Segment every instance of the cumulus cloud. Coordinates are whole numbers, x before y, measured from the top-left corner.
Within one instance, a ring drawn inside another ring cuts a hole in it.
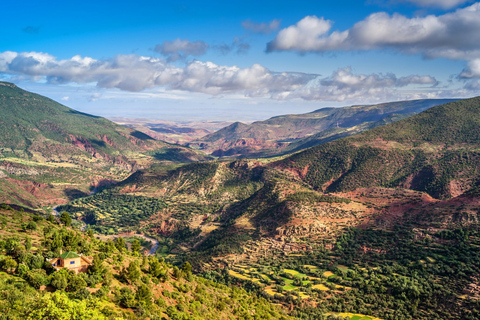
[[[186,59],[189,56],[200,56],[205,54],[209,48],[208,44],[202,41],[191,41],[184,39],[177,39],[173,41],[166,41],[161,44],[156,45],[154,49],[157,52],[167,57],[168,61],[174,62],[174,61]]]
[[[460,59],[477,54],[480,49],[480,3],[471,6],[454,12],[439,16],[430,15],[425,17],[415,18],[408,18],[399,14],[390,15],[383,12],[375,13],[355,24],[352,28],[342,32],[336,31],[329,33],[332,26],[331,21],[313,16],[307,16],[296,24],[280,31],[276,38],[268,44],[268,51],[274,51],[289,50],[301,52],[322,52],[336,50],[362,50],[383,49],[387,48],[409,53],[421,52],[428,57],[443,57]]]
[[[322,79],[316,78],[300,89],[287,94],[283,94],[283,99],[292,98],[300,98],[306,100],[317,100],[340,101],[350,100],[354,99],[358,101],[366,100],[370,101],[377,100],[385,100],[399,95],[396,89],[410,85],[426,85],[435,86],[439,83],[435,78],[428,76],[411,75],[399,78],[390,73],[385,75],[379,74],[354,74],[351,68],[342,68],[333,72],[331,76]]]
[[[134,55],[120,55],[111,59],[99,60],[88,57],[75,56],[65,60],[60,60],[46,53],[30,52],[0,52],[0,73],[15,76],[30,77],[36,79],[43,79],[50,83],[91,83],[100,88],[115,88],[126,91],[136,92],[147,89],[158,88],[188,92],[204,93],[216,96],[227,94],[241,94],[247,97],[268,97],[279,100],[293,99],[339,101],[367,99],[371,101],[400,98],[400,90],[410,85],[435,87],[438,83],[436,79],[427,75],[414,75],[398,77],[393,74],[356,74],[349,68],[339,69],[327,77],[315,74],[288,72],[274,72],[258,64],[245,68],[234,66],[223,66],[210,62],[192,61],[181,67],[170,64],[163,59]],[[101,95],[93,95],[89,101],[97,101]]]
[[[251,68],[241,68],[234,66],[220,66],[210,62],[192,61],[183,68],[177,67],[157,58],[134,55],[119,55],[111,59],[103,60],[98,60],[88,57],[75,56],[66,60],[58,60],[51,55],[45,53],[31,52],[25,52],[19,53],[7,51],[0,54],[0,72],[8,74],[35,77],[43,77],[50,83],[58,84],[71,82],[82,83],[93,83],[102,88],[116,88],[127,91],[138,91],[159,86],[175,89],[213,94],[219,94],[229,92],[244,92],[249,95],[255,95],[259,92],[266,94],[280,90],[294,90],[312,79],[315,75],[300,73],[275,73],[255,63]]]
[[[457,54],[459,58],[468,55],[471,51],[480,49],[480,2],[471,6],[438,16],[430,15],[423,17],[409,18],[399,14],[390,15],[384,12],[373,13],[364,20],[358,22],[350,29],[343,31],[334,31],[330,33],[332,22],[315,16],[308,16],[300,20],[297,24],[281,30],[273,41],[268,44],[267,51],[277,51],[288,50],[302,52],[322,52],[336,50],[358,50],[391,49],[409,53],[423,53],[427,56],[434,57]]]
[[[426,59],[443,58],[470,61],[469,66],[460,76],[466,78],[479,76],[478,63],[480,56],[480,3],[476,3],[470,6],[438,16],[432,15],[411,18],[398,14],[390,15],[384,12],[373,13],[365,19],[356,23],[352,28],[342,31],[331,31],[333,22],[314,16],[307,16],[294,25],[281,30],[272,42],[267,43],[267,52],[278,51],[295,51],[301,53],[314,52],[321,53],[331,51],[353,51],[387,49],[409,54],[422,54]]]
[[[404,0],[404,2],[409,2],[421,7],[437,7],[445,9],[448,9],[453,8],[471,1],[472,0]]]
[[[469,62],[467,68],[466,67],[460,75],[460,78],[467,79],[476,78],[480,77],[480,57],[479,59],[475,59]]]
[[[281,20],[275,19],[268,23],[263,22],[261,23],[257,23],[253,22],[249,19],[248,19],[242,22],[242,24],[243,28],[248,31],[255,33],[266,34],[270,34],[270,33],[279,29]]]

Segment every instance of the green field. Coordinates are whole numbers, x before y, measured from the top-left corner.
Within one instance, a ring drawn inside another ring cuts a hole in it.
[[[382,320],[382,319],[371,316],[361,315],[362,314],[346,313],[328,313],[325,315],[331,315],[340,316],[346,318],[348,317],[351,320]]]

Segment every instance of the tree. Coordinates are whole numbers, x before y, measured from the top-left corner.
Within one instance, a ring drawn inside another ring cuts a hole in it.
[[[44,257],[40,254],[33,255],[32,253],[28,253],[26,256],[26,261],[25,261],[30,268],[31,269],[41,269],[44,263]]]
[[[31,251],[30,250],[32,246],[32,240],[30,236],[26,236],[25,241],[25,247],[27,251]]]
[[[123,237],[117,237],[115,243],[116,248],[121,252],[123,252],[123,250],[124,250],[126,246],[125,245],[125,241]]]
[[[173,269],[173,276],[178,280],[180,280],[181,279],[183,275],[181,270],[176,266],[174,266]]]
[[[139,279],[141,274],[141,271],[136,261],[131,261],[126,271],[126,279],[132,282]]]
[[[136,239],[135,238],[132,244],[132,250],[133,252],[138,253],[140,251],[141,247],[141,246],[140,242]]]
[[[5,249],[9,254],[13,252],[13,251],[17,246],[19,242],[19,240],[15,237],[10,237],[6,239],[5,245]]]
[[[51,280],[51,284],[55,289],[60,290],[64,290],[66,289],[68,284],[67,281],[67,280],[64,274],[60,272],[55,272],[52,276]]]
[[[50,222],[54,222],[54,216],[51,214],[49,214],[46,220]]]
[[[66,226],[71,226],[72,219],[71,218],[69,214],[65,211],[63,211],[60,216],[60,221]]]
[[[27,272],[26,277],[30,285],[37,289],[39,289],[41,286],[46,284],[47,282],[46,274],[45,270],[39,269],[41,270],[36,270]]]
[[[163,268],[157,258],[156,259],[155,257],[151,259],[149,263],[149,273],[154,277],[159,277],[161,274]]]
[[[37,230],[37,224],[33,221],[31,221],[27,224],[26,229],[32,231]]]
[[[73,292],[74,292],[86,287],[87,285],[87,284],[83,278],[77,275],[74,275],[69,279],[68,284],[68,291]]]
[[[32,310],[29,314],[27,319],[32,320],[54,319],[59,320],[69,320],[92,319],[97,319],[102,320],[107,318],[96,309],[88,306],[86,301],[80,301],[70,300],[64,292],[58,291],[54,293],[47,293],[39,299],[35,306],[32,307]]]
[[[20,277],[25,278],[28,271],[30,271],[30,270],[27,265],[23,264],[25,263],[20,263],[18,266],[17,272]]]
[[[118,298],[119,301],[124,307],[131,308],[136,306],[135,294],[134,293],[131,289],[127,287],[123,287],[120,291]]]
[[[188,274],[192,272],[192,268],[191,264],[187,261],[185,262],[184,263],[182,267],[182,271],[186,274]]]
[[[91,295],[90,291],[87,291],[89,290],[85,288],[81,288],[76,292],[75,297],[76,299],[83,300],[88,299]]]
[[[87,231],[87,235],[89,238],[93,238],[94,236],[93,230],[92,229],[88,229]]]
[[[2,269],[7,272],[13,272],[17,266],[18,265],[17,263],[12,257],[8,256],[2,261]]]
[[[151,305],[152,303],[152,293],[150,289],[147,285],[143,284],[141,284],[138,288],[136,292],[136,298],[138,301],[139,302],[146,305],[147,307]]]

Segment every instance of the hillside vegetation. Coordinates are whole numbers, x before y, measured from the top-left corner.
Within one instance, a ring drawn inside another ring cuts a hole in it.
[[[46,219],[36,214],[13,210],[7,206],[2,206],[1,213],[0,246],[0,313],[2,319],[182,319],[291,319],[285,311],[273,305],[263,298],[237,287],[230,287],[193,275],[190,263],[185,263],[179,268],[166,263],[163,259],[153,256],[140,256],[138,246],[132,246],[132,251],[128,251],[122,238],[105,242],[95,239],[92,233],[84,234],[57,223],[51,216]],[[57,257],[61,250],[66,251],[72,250],[80,254],[94,256],[94,262],[87,272],[76,275],[72,272],[65,269],[56,272],[45,259]]]
[[[123,127],[103,118],[81,113],[42,96],[25,91],[10,83],[0,82],[0,183],[1,187],[0,200],[30,206],[48,205],[58,199],[68,199],[77,194],[88,193],[90,186],[121,180],[135,170],[157,164],[166,164],[192,162],[207,159],[203,155],[187,148],[158,141],[140,132]],[[23,189],[18,193],[15,189]]]
[[[406,188],[426,192],[435,198],[447,198],[457,196],[470,189],[478,180],[480,173],[478,167],[479,160],[480,98],[472,98],[435,107],[413,117],[383,127],[379,127],[361,134],[312,148],[275,163],[274,167],[287,170],[316,189],[329,192],[350,191],[360,187],[385,186]]]

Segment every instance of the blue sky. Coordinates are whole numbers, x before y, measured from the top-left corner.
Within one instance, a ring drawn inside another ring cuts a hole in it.
[[[144,117],[167,120],[261,120],[278,114],[308,112],[325,106],[339,106],[421,98],[468,97],[478,95],[480,80],[480,2],[464,0],[410,0],[246,1],[115,1],[83,1],[79,3],[60,1],[10,1],[3,4],[0,24],[0,79],[13,82],[23,88],[45,95],[77,110],[104,116]]]

